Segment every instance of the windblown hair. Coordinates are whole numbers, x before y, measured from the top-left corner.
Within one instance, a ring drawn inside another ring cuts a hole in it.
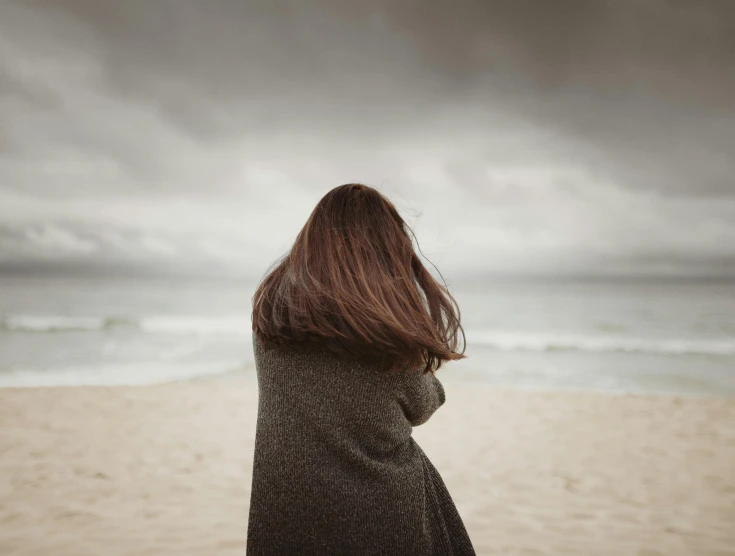
[[[446,361],[465,358],[465,346],[458,352],[458,332],[465,340],[458,306],[446,286],[436,281],[423,265],[414,251],[411,236],[415,236],[391,202],[375,189],[366,185],[353,183],[339,186],[328,192],[317,204],[290,250],[260,283],[253,297],[252,329],[259,341],[280,344],[320,344],[335,354],[377,361],[381,369],[386,372],[423,367],[423,373],[434,372]]]

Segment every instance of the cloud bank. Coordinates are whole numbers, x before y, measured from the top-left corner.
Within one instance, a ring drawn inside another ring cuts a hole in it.
[[[448,276],[478,278],[508,273],[534,274],[735,276],[735,5],[726,2],[542,1],[372,2],[367,5],[322,0],[312,3],[169,0],[104,3],[93,0],[3,2],[0,13],[0,272],[236,274],[257,277],[287,248],[321,196],[338,184],[357,180],[376,186],[392,199],[415,228],[424,253]]]

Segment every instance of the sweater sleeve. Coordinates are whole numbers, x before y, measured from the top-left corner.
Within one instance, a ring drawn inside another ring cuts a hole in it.
[[[412,426],[418,426],[426,422],[431,416],[445,401],[445,392],[441,383],[433,373],[422,374],[419,370],[406,371],[406,375],[400,382],[398,400],[406,417]]]

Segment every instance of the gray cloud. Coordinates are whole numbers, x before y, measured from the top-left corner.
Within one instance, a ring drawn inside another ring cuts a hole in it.
[[[285,249],[319,197],[338,182],[365,181],[381,187],[405,209],[433,253],[459,272],[476,275],[495,271],[631,273],[734,274],[735,238],[735,4],[715,1],[557,1],[553,5],[539,0],[435,2],[250,2],[27,0],[0,5],[0,267],[87,267],[258,268]]]

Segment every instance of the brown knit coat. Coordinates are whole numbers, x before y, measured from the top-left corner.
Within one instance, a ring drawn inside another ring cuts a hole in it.
[[[321,346],[264,346],[253,336],[259,391],[258,413],[247,543],[247,556],[362,556],[462,556],[475,554],[468,534],[439,473],[412,437],[412,427],[424,423],[445,401],[444,389],[434,375],[411,371],[389,375],[364,362],[339,358]]]

